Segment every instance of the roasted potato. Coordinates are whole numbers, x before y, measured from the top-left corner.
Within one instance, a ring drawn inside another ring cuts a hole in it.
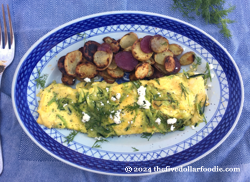
[[[148,78],[151,79],[160,78],[166,75],[156,69],[154,69],[154,71],[153,75]]]
[[[117,63],[116,65],[114,58],[111,63],[107,68],[108,69],[113,70],[117,68]]]
[[[91,62],[93,62],[93,58],[94,54],[97,50],[97,49],[100,44],[98,42],[92,41],[88,41],[84,44],[83,49],[83,54],[86,59]]]
[[[136,72],[131,72],[133,73],[130,73],[129,77],[130,81],[135,81],[139,79],[137,77],[136,79],[135,73]]]
[[[175,57],[182,54],[184,50],[183,49],[180,45],[176,44],[170,44],[169,46],[169,50],[172,52]]]
[[[170,74],[166,71],[164,66],[157,63],[156,64],[155,62],[154,67],[163,74],[165,75],[169,75]]]
[[[104,51],[96,51],[93,58],[93,62],[95,63],[97,67],[102,68],[106,67],[109,63],[110,55],[111,54]]]
[[[145,62],[146,63],[143,63],[139,64],[136,68],[135,75],[137,79],[141,79],[145,78],[148,74],[150,67],[149,69],[150,64]]]
[[[116,79],[121,78],[124,76],[124,71],[118,67],[116,69],[112,70],[107,69],[107,72],[111,77]]]
[[[151,58],[145,61],[146,62],[150,64],[151,65],[153,65],[155,62],[153,58],[151,56]]]
[[[188,52],[182,55],[180,59],[180,64],[183,65],[188,65],[193,63],[195,59],[195,53],[191,51],[189,52]]]
[[[154,70],[153,65],[152,67],[149,63],[149,70],[147,75],[146,76],[146,77],[150,77],[154,74]]]
[[[60,73],[67,74],[65,69],[64,66],[65,56],[61,56],[63,57],[59,58],[58,63],[58,65],[57,63],[59,70],[62,72]]]
[[[65,70],[68,75],[74,77],[76,77],[76,67],[78,64],[82,59],[82,53],[78,50],[74,51],[73,51],[69,53],[65,56],[64,65]]]
[[[98,74],[103,77],[103,78],[107,83],[111,83],[111,84],[115,82],[115,79],[110,76],[107,72],[106,70],[102,71],[98,71],[100,72]]]
[[[61,80],[63,84],[68,85],[74,85],[75,83],[75,77],[70,76],[66,74],[62,74],[62,76]]]
[[[177,74],[180,70],[181,69],[181,65],[177,57],[174,57],[175,63],[175,68],[173,72],[171,73],[173,74]]]
[[[132,50],[132,46],[130,46],[124,49],[123,50],[123,51],[127,51],[131,52]]]
[[[150,59],[153,54],[153,52],[151,53],[145,53],[141,50],[140,45],[140,43],[142,39],[137,39],[139,40],[135,41],[132,47],[132,53],[135,59],[139,60],[140,61],[145,61],[149,59]]]
[[[117,66],[125,71],[129,72],[134,70],[137,64],[138,64],[138,60],[134,58],[131,52],[123,51],[122,52],[118,52],[115,56],[115,62]]]
[[[171,56],[167,56],[166,58],[165,56],[165,60],[164,67],[165,65],[165,70],[170,73],[174,71],[175,69],[175,61],[173,57]]]
[[[141,50],[145,53],[152,53],[153,51],[151,48],[150,43],[152,36],[148,35],[148,36],[143,37],[141,41],[140,46]]]
[[[159,53],[163,52],[167,50],[168,50],[169,46],[169,44],[168,39],[167,39],[164,37],[160,35],[156,35],[152,37],[150,41],[150,45],[152,50],[154,51],[152,52]]]
[[[121,48],[125,49],[126,48],[133,45],[136,40],[138,40],[138,38],[137,34],[136,34],[132,32],[129,33],[125,35],[121,38],[119,43],[120,43]]]
[[[104,40],[103,41],[111,46],[111,48],[113,52],[113,53],[117,53],[120,49],[120,44],[118,43],[119,42],[114,39],[110,37],[106,37],[102,39]]]
[[[89,62],[85,62],[85,63],[78,64],[76,68],[76,73],[77,77],[82,78],[94,78],[98,73],[96,67],[93,63]]]
[[[164,65],[164,61],[166,60],[164,60],[166,56],[172,56],[173,58],[173,53],[171,51],[167,50],[161,53],[154,54],[154,58],[155,62],[156,62],[161,65]]]
[[[104,51],[108,53],[112,52],[111,46],[110,45],[106,43],[103,43],[99,45],[97,49],[97,51]]]
[[[113,52],[110,52],[109,55],[109,61],[108,65],[102,68],[99,67],[95,68],[99,71],[102,71],[107,69],[111,63],[113,59]]]

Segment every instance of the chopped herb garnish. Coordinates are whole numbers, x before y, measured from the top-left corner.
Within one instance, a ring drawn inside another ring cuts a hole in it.
[[[132,81],[132,82],[135,86],[137,89],[141,86],[141,82],[138,80],[136,81]]]
[[[141,136],[141,138],[145,138],[148,139],[149,142],[149,139],[154,135],[151,133],[143,133]]]
[[[93,148],[101,148],[101,147],[98,143],[97,145],[98,142],[103,143],[104,142],[108,142],[108,140],[101,138],[103,139],[97,140],[96,140],[92,147]]]
[[[78,33],[76,34],[80,37],[83,37],[84,43],[86,42],[86,38],[87,34],[85,33]]]
[[[160,83],[158,79],[155,79],[155,80],[160,86]]]
[[[140,104],[139,106],[137,103],[133,103],[133,104],[125,106],[124,109],[125,111],[130,112],[131,111],[135,111],[135,110],[140,108]]]
[[[206,69],[204,75],[205,73],[205,77],[204,80],[205,78],[205,83],[206,83],[208,78],[210,78],[210,81],[212,81],[210,70],[209,63],[206,63]]]
[[[183,84],[184,83],[180,83],[181,91],[182,91],[181,95],[181,97],[183,93],[185,97],[186,100],[186,94],[187,96],[188,92],[186,88]]]
[[[134,147],[130,147],[135,151],[132,152],[135,152],[140,151]]]
[[[192,66],[191,71],[192,71],[196,70],[199,65],[201,65],[202,61],[201,57],[198,57],[195,53],[195,61],[197,62],[193,62],[191,68]]]
[[[48,76],[48,74],[41,75],[40,70],[38,70],[38,78],[36,79],[35,80],[37,84],[37,89],[39,86],[39,84],[41,88],[44,88],[45,86],[46,80]]]
[[[169,45],[167,44],[169,43],[165,42],[160,45]]]
[[[76,130],[72,131],[69,135],[65,137],[66,139],[63,143],[67,142],[67,144],[68,144],[73,141],[75,136],[80,132],[78,131],[74,131]]]

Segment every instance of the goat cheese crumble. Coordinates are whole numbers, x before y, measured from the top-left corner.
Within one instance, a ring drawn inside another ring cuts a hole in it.
[[[171,118],[167,120],[167,123],[170,124],[174,124],[178,121],[177,120],[176,118]]]
[[[91,82],[91,79],[89,78],[85,78],[84,81],[87,82]]]
[[[140,86],[137,90],[137,92],[139,96],[137,103],[139,105],[143,108],[145,109],[149,109],[151,105],[152,104],[148,101],[147,101],[145,97],[146,93],[146,88],[144,86]]]
[[[172,124],[170,130],[173,131],[174,131],[174,127],[175,128]]]
[[[158,118],[155,120],[156,124],[157,122],[159,126],[161,123],[161,119],[159,118]]]
[[[83,115],[82,120],[83,124],[84,123],[89,121],[91,117],[87,114],[83,112],[82,113]]]

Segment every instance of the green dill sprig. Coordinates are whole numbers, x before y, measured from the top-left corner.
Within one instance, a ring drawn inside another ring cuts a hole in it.
[[[160,83],[158,79],[155,79],[155,80],[158,84],[159,86],[160,84]]]
[[[35,80],[37,84],[37,89],[39,86],[39,84],[41,88],[44,88],[45,86],[46,81],[48,76],[48,74],[41,75],[40,70],[38,70],[38,78],[36,79]]]
[[[87,34],[85,33],[78,33],[76,34],[80,37],[83,37],[84,44],[86,41]]]
[[[130,147],[135,151],[132,152],[135,152],[140,151],[136,148],[134,147]]]
[[[206,69],[204,73],[205,86],[207,83],[208,78],[209,78],[211,82],[212,80],[211,74],[210,70],[209,63],[206,63]]]
[[[149,139],[154,135],[151,133],[143,133],[141,136],[141,138],[145,138],[148,139],[149,142]]]
[[[173,0],[174,3],[171,9],[178,10],[182,13],[183,17],[187,17],[189,19],[194,19],[194,17],[190,14],[194,14],[192,13],[195,12],[197,16],[201,16],[205,19],[206,23],[216,24],[220,29],[220,33],[222,33],[225,37],[230,38],[232,37],[230,30],[228,28],[228,24],[235,22],[227,18],[228,14],[234,10],[236,6],[231,6],[227,9],[224,9],[225,0],[215,0],[211,1],[205,0],[191,0],[193,1],[187,0]]]
[[[80,131],[74,131],[76,130],[72,131],[69,135],[65,137],[66,139],[63,143],[67,142],[67,144],[68,144],[73,141],[75,137],[79,132]]]
[[[202,61],[201,57],[198,57],[195,53],[195,62],[192,63],[192,69],[191,70],[195,71],[200,64],[201,66]]]
[[[136,104],[138,103],[133,103],[133,104],[125,106],[123,109],[128,112],[132,112],[140,108],[140,105]]]
[[[101,148],[101,146],[97,143],[101,142],[99,143],[108,142],[108,140],[101,138],[103,139],[97,140],[96,140],[92,147],[93,148]]]
[[[179,84],[181,88],[181,92],[182,90],[181,95],[181,97],[184,93],[185,98],[185,100],[188,93],[187,89],[186,88],[183,84],[184,83],[179,83]]]

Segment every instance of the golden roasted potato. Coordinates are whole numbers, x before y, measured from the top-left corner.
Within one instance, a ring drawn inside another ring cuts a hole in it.
[[[136,68],[135,75],[137,79],[141,79],[145,78],[148,74],[150,67],[149,69],[150,64],[145,62],[146,63],[143,63],[139,64]]]
[[[151,56],[151,58],[145,61],[146,62],[150,64],[151,65],[152,65],[156,62],[155,61]]]
[[[169,44],[168,39],[167,39],[164,37],[160,35],[156,35],[152,37],[150,41],[150,45],[152,50],[154,51],[152,52],[159,53],[163,52],[167,50],[168,50],[169,46]]]
[[[175,69],[175,61],[173,57],[171,56],[167,56],[165,59],[165,65],[164,63],[165,69],[166,71],[170,73],[174,71]]]
[[[110,54],[104,51],[96,51],[93,58],[93,62],[95,63],[97,67],[101,68],[106,67],[109,63]]]
[[[113,59],[113,52],[110,52],[109,55],[109,60],[107,61],[109,61],[107,66],[106,66],[102,68],[97,67],[96,69],[99,71],[102,71],[107,69],[111,63]]]
[[[165,69],[165,67],[164,66],[157,63],[155,63],[154,66],[158,71],[165,75],[169,74],[168,73]]]
[[[132,50],[132,46],[130,46],[126,48],[122,51],[124,51],[131,52]]]
[[[149,59],[150,59],[153,54],[153,52],[151,53],[145,53],[141,50],[140,45],[140,41],[143,39],[137,39],[139,40],[135,41],[132,47],[132,53],[135,59],[139,60],[140,61],[145,61]]]
[[[146,76],[146,77],[150,77],[154,74],[154,70],[153,66],[149,65],[149,70],[147,75]]]
[[[61,80],[63,84],[68,85],[74,85],[75,81],[75,77],[70,76],[66,74],[62,74],[62,76]]]
[[[107,69],[107,72],[111,77],[116,79],[121,78],[124,76],[124,71],[118,67],[116,69],[112,70]]]
[[[77,77],[82,78],[94,78],[98,73],[96,67],[93,63],[89,62],[85,62],[85,63],[78,64],[76,68],[76,73]]]
[[[111,63],[108,67],[107,69],[112,70],[113,70],[117,68],[117,63],[116,65],[114,58]]]
[[[113,52],[113,53],[117,53],[120,49],[120,45],[119,45],[118,41],[117,41],[114,39],[110,37],[107,37],[103,38],[103,40],[104,42],[109,44],[110,45]]]
[[[180,45],[176,44],[170,44],[169,46],[169,50],[172,52],[175,57],[183,53],[184,50],[183,49]]]
[[[161,53],[154,54],[154,58],[155,62],[156,62],[161,65],[164,65],[165,57],[168,56],[172,56],[173,58],[173,53],[171,51],[167,50]]]
[[[98,71],[100,72],[98,74],[103,77],[104,80],[108,83],[114,83],[115,81],[115,79],[110,76],[107,72],[106,70],[102,71]]]
[[[73,51],[69,53],[65,56],[64,65],[64,66],[66,73],[70,76],[76,77],[76,67],[78,64],[82,59],[82,53],[78,50],[74,51]]]
[[[193,63],[195,59],[195,53],[191,51],[189,52],[188,52],[182,55],[180,59],[181,60],[179,60],[181,65],[188,65]]]
[[[132,32],[131,32],[127,34],[122,37],[119,42],[121,47],[121,48],[125,49],[126,48],[133,45],[136,40],[138,40],[138,38],[137,34],[136,34]]]

